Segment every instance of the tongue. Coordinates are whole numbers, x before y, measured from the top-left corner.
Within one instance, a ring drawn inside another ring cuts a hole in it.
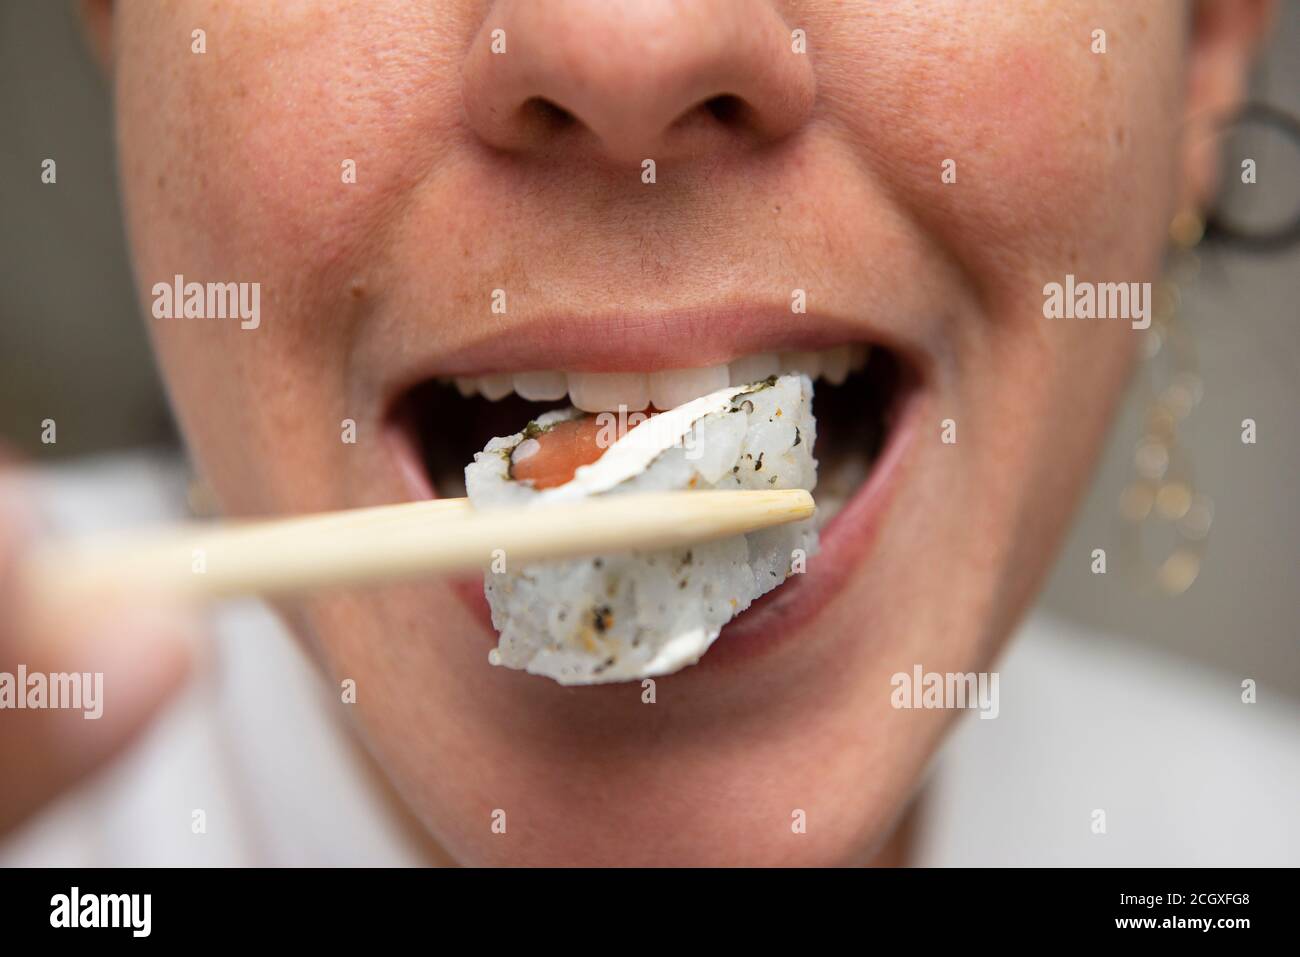
[[[570,481],[578,468],[596,461],[606,451],[607,441],[600,441],[603,432],[607,433],[607,428],[599,423],[596,414],[559,422],[544,433],[520,443],[512,457],[511,476],[516,481],[531,482],[534,488],[545,489],[562,485]],[[625,430],[629,431],[642,421],[642,416],[630,416]]]

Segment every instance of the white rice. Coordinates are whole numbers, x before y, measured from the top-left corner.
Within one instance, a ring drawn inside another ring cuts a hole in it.
[[[726,624],[759,597],[784,582],[818,546],[812,519],[684,548],[542,563],[485,575],[485,590],[500,640],[492,661],[570,685],[632,680],[671,673],[698,661]],[[815,488],[817,464],[812,453],[817,428],[811,410],[812,384],[805,375],[788,375],[747,386],[729,387],[655,417],[626,434],[565,485],[540,491],[510,478],[510,456],[552,424],[583,414],[573,409],[545,414],[516,436],[493,439],[466,469],[466,492],[475,508],[578,500],[589,496],[683,489],[726,489]]]

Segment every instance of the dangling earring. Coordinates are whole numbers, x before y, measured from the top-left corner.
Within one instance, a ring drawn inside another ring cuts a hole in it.
[[[1204,222],[1195,211],[1184,211],[1175,217],[1170,227],[1171,251],[1165,277],[1156,286],[1151,327],[1145,331],[1145,365],[1138,379],[1146,400],[1143,433],[1133,452],[1134,476],[1120,496],[1119,511],[1125,530],[1126,552],[1140,581],[1171,596],[1185,592],[1199,575],[1213,518],[1213,502],[1196,487],[1192,463],[1178,441],[1178,429],[1200,400],[1204,391],[1193,338],[1177,318],[1184,291],[1192,286],[1200,273],[1200,260],[1195,250],[1204,232]],[[1157,537],[1173,540],[1158,552],[1147,539]],[[1162,561],[1147,557],[1154,552],[1166,554]]]

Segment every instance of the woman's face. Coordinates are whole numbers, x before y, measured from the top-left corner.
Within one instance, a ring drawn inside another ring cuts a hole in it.
[[[1209,161],[1189,144],[1185,120],[1235,95],[1241,56],[1229,27],[1184,3],[804,0],[461,0],[237,5],[188,0],[170,4],[121,2],[91,13],[110,29],[122,179],[138,286],[148,314],[155,282],[259,282],[261,322],[148,318],[184,435],[202,472],[230,513],[286,513],[370,505],[432,494],[398,409],[415,384],[432,378],[543,370],[640,372],[721,364],[744,356],[865,342],[896,358],[915,380],[871,476],[829,531],[807,574],[725,632],[701,664],[657,681],[652,702],[640,683],[572,689],[487,664],[496,636],[453,585],[442,581],[325,594],[287,611],[333,681],[356,680],[355,721],[371,752],[435,841],[455,859],[476,863],[836,863],[869,858],[895,825],[953,711],[893,709],[891,674],[985,671],[1040,583],[1090,469],[1142,335],[1129,321],[1044,319],[1045,283],[1151,281],[1158,272],[1169,219],[1212,180]],[[435,443],[470,406],[458,397],[418,412]],[[506,834],[493,833],[494,811],[506,812]]]

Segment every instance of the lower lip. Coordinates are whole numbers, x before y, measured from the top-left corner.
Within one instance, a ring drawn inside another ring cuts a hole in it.
[[[915,389],[904,400],[886,445],[861,487],[820,533],[820,551],[809,560],[807,571],[760,598],[728,624],[695,668],[721,666],[735,660],[752,658],[783,642],[787,637],[810,624],[847,582],[853,571],[870,553],[889,505],[900,482],[903,464],[915,433],[922,397]],[[491,612],[483,590],[482,575],[452,580],[449,584],[474,617],[482,623],[494,644],[497,636],[491,622]]]

